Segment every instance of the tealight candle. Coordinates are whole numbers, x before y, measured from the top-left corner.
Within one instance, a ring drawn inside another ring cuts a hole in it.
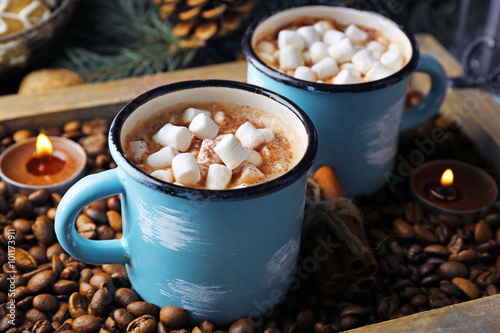
[[[462,216],[466,221],[470,221],[475,218],[480,211],[487,206],[492,204],[497,198],[498,190],[496,183],[486,172],[472,165],[454,160],[439,160],[426,163],[415,170],[410,181],[413,195],[427,213],[436,215],[442,213],[453,214]]]
[[[85,151],[80,145],[73,141],[62,137],[48,137],[44,134],[40,134],[37,138],[30,138],[17,143],[7,148],[0,156],[0,177],[7,182],[9,189],[14,192],[30,192],[34,190],[43,188],[50,192],[54,192],[62,194],[78,180],[84,175],[87,157]]]

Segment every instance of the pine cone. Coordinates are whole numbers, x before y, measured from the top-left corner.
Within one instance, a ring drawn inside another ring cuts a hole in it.
[[[156,4],[160,6],[160,15],[162,19],[172,19],[176,18],[177,22],[173,30],[174,35],[181,38],[192,37],[201,40],[222,37],[235,30],[240,27],[243,20],[250,15],[256,0],[154,0]]]

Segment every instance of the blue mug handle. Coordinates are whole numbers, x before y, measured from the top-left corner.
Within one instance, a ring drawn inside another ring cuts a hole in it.
[[[95,174],[86,176],[70,188],[64,195],[57,208],[55,219],[55,230],[57,238],[62,247],[72,256],[78,260],[91,264],[110,264],[127,263],[129,259],[127,242],[125,237],[120,239],[95,241],[87,239],[79,235],[76,229],[75,224],[76,219],[81,210],[89,204],[103,198],[117,194],[124,193],[124,187],[118,174],[117,169],[112,169]]]
[[[442,103],[446,95],[447,81],[447,76],[445,71],[441,64],[433,57],[429,55],[421,55],[417,66],[415,72],[422,72],[428,74],[431,79],[431,87],[429,92],[427,95],[419,104],[403,113],[400,131],[405,131],[416,127],[423,124],[437,114]]]

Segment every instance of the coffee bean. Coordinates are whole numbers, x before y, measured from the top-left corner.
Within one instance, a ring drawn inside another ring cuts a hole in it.
[[[155,305],[154,304],[142,301],[137,301],[131,303],[127,305],[126,309],[131,312],[134,316],[139,317],[145,315],[151,315],[156,318],[158,318],[160,313],[160,309]]]
[[[59,304],[58,300],[51,294],[39,294],[34,297],[33,302],[33,307],[41,311],[53,313],[57,311]]]
[[[216,329],[214,324],[206,320],[199,324],[200,330],[201,328],[202,333],[213,333],[215,330]]]
[[[113,318],[114,320],[121,329],[126,329],[130,323],[134,320],[134,316],[127,310],[123,308],[118,308],[120,309],[116,309],[113,313]]]
[[[57,274],[51,270],[46,270],[38,273],[29,280],[27,284],[28,289],[33,293],[37,293],[49,287],[57,278]]]
[[[479,255],[478,252],[473,249],[467,249],[455,254],[451,254],[449,258],[450,261],[456,261],[460,262],[464,264],[470,264],[475,262],[479,259]]]
[[[84,238],[92,240],[97,239],[96,225],[93,223],[89,223],[82,225],[78,230],[78,234]]]
[[[35,308],[30,308],[25,314],[26,319],[31,322],[35,323],[39,321],[42,321],[49,320],[49,318],[46,314],[39,310]]]
[[[114,300],[117,305],[121,307],[126,308],[129,304],[140,300],[140,299],[136,292],[133,290],[129,288],[121,288],[117,290],[116,291],[114,295]],[[211,332],[202,332],[205,333],[213,333]]]
[[[467,279],[459,277],[455,277],[451,282],[455,285],[470,299],[475,299],[479,297],[480,291],[473,283],[473,282]]]
[[[21,248],[17,247],[15,249],[15,263],[16,267],[23,271],[29,271],[34,269],[36,268],[38,264],[31,254],[30,254],[25,250]]]
[[[72,293],[77,291],[79,287],[77,282],[68,280],[61,279],[57,280],[53,286],[53,289],[55,293],[66,295],[71,295]]]
[[[18,195],[15,200],[14,203],[14,210],[16,214],[23,218],[30,218],[33,214],[33,210],[34,208],[32,203],[28,200],[27,196],[23,195]]]
[[[79,294],[89,299],[91,299],[95,293],[97,289],[88,283],[85,282],[81,282],[79,285]]]
[[[407,252],[407,259],[411,261],[412,262],[416,263],[420,262],[423,258],[423,251],[422,247],[418,244],[415,244],[411,245]]]
[[[484,217],[484,221],[492,228],[496,228],[500,227],[500,213],[496,212],[498,213],[491,213]]]
[[[490,296],[495,295],[499,293],[499,288],[496,286],[491,284],[486,287],[486,289],[487,295]]]
[[[233,323],[230,327],[228,333],[253,333],[255,332],[255,328],[252,321],[248,318],[241,318]]]
[[[50,218],[51,220],[55,220],[55,217],[57,210],[55,207],[50,207],[52,208],[49,208],[46,214],[46,216]]]
[[[77,292],[75,292],[70,295],[68,302],[69,312],[72,318],[76,318],[87,314],[87,302],[84,296],[83,296]]]
[[[411,202],[406,204],[405,209],[405,217],[408,222],[412,224],[418,223],[422,221],[423,219],[423,212],[421,206],[417,203]]]
[[[463,264],[459,262],[455,261],[451,261],[443,263],[439,266],[438,273],[441,277],[446,279],[450,279],[450,280],[456,277],[461,277],[463,278],[468,277],[469,273],[467,267]]]
[[[160,321],[167,327],[173,329],[179,329],[184,327],[188,325],[189,321],[189,316],[188,312],[184,309],[173,306],[164,306],[160,312]]]
[[[415,308],[424,308],[426,307],[428,303],[428,298],[424,295],[420,294],[414,296],[411,301],[411,305]]]
[[[106,225],[102,225],[98,227],[96,231],[98,240],[107,240],[112,239],[115,237],[115,233],[113,229],[110,227]]]
[[[110,275],[106,273],[102,272],[101,273],[97,273],[92,276],[89,281],[89,283],[93,286],[98,289],[104,286],[105,284],[112,285],[112,280]]]
[[[485,242],[493,238],[493,233],[489,224],[484,221],[485,220],[481,220],[476,224],[474,232],[474,237],[476,244],[480,244]]]
[[[137,318],[131,322],[127,328],[126,332],[133,333],[153,333],[157,327],[157,323],[154,317],[150,315],[144,315],[142,316]]]
[[[48,136],[60,136],[62,133],[61,129],[59,126],[53,125],[44,125],[39,127],[39,132],[42,133],[46,134]]]
[[[476,250],[480,252],[490,252],[495,250],[499,248],[500,246],[500,245],[496,240],[492,239],[491,239],[486,242],[482,243],[477,246],[476,245]]]
[[[401,218],[396,218],[393,223],[392,227],[395,234],[402,237],[410,238],[414,236],[414,231],[413,227]]]
[[[428,254],[428,255],[435,256],[442,258],[446,258],[450,255],[450,251],[448,249],[441,245],[435,244],[431,245],[430,245],[424,248],[424,252]]]
[[[88,309],[88,313],[95,316],[99,317],[103,317],[110,311],[113,300],[113,292],[111,288],[107,285],[105,285],[97,290],[92,298]]]
[[[430,231],[425,228],[420,224],[416,224],[413,226],[414,232],[414,236],[420,241],[425,244],[433,244],[438,242],[438,240],[436,236]]]
[[[56,242],[56,237],[54,229],[54,222],[46,216],[39,216],[36,220],[32,227],[33,233],[39,242],[44,245],[48,246]]]
[[[30,130],[26,129],[19,129],[21,130],[17,130],[12,136],[13,140],[16,142],[18,142],[34,136],[34,135]]]
[[[86,333],[90,333],[97,332],[100,328],[102,321],[100,318],[90,315],[83,315],[74,319],[72,323],[72,329],[78,332]]]
[[[68,303],[61,303],[59,306],[59,307],[55,314],[53,315],[52,320],[53,321],[62,323],[63,322],[70,318],[70,315]]]
[[[81,122],[77,120],[71,120],[64,124],[63,129],[64,132],[69,132],[76,131],[80,130],[81,126]]]
[[[438,285],[440,278],[438,274],[432,274],[428,276],[427,276],[422,279],[421,284],[426,287],[430,287]]]
[[[434,273],[436,266],[432,264],[428,263],[424,263],[419,267],[419,271],[420,275],[425,276],[427,276],[433,273]]]
[[[484,289],[489,285],[495,285],[498,283],[499,279],[499,273],[497,272],[487,271],[478,276],[476,282],[478,286]]]
[[[104,327],[105,325],[105,327],[108,331],[113,332],[119,331],[118,325],[115,320],[111,317],[108,317],[105,321]]]
[[[115,232],[122,232],[122,221],[121,214],[116,211],[112,210],[108,210],[106,213],[109,225]]]
[[[451,253],[451,254],[455,254],[459,253],[462,249],[464,241],[462,240],[464,239],[456,234],[454,235],[453,235],[447,247]]]
[[[41,206],[45,204],[49,201],[50,196],[48,192],[47,191],[43,189],[39,189],[29,194],[28,199],[32,204],[37,206]]]

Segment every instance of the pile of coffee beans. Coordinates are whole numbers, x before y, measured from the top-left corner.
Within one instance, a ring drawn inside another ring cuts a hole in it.
[[[484,210],[476,221],[467,224],[459,217],[451,215],[426,216],[419,205],[411,200],[408,179],[383,190],[375,196],[355,198],[355,202],[364,214],[366,235],[380,268],[376,276],[377,285],[368,292],[351,295],[340,294],[325,296],[319,293],[313,271],[302,275],[282,303],[261,318],[243,318],[227,326],[219,327],[207,321],[191,324],[186,310],[170,306],[160,308],[141,299],[130,284],[123,265],[87,265],[67,255],[55,238],[53,221],[61,196],[40,190],[27,195],[9,194],[5,182],[0,182],[0,265],[0,332],[90,332],[105,332],[246,333],[332,333],[496,294],[500,286],[500,201]],[[470,143],[451,122],[439,118],[402,137],[397,168],[421,145],[416,143],[426,139],[437,129],[442,130],[446,139],[436,143],[428,158],[455,158],[483,166],[482,160]],[[50,126],[41,127],[39,131],[52,135],[61,135],[78,141],[87,150],[89,173],[116,167],[110,157],[106,142],[109,120],[95,119],[88,122],[70,121],[62,127]],[[99,240],[122,237],[120,201],[117,195],[90,204],[81,213],[76,222],[78,232],[86,238]],[[14,142],[36,134],[28,130],[12,132],[0,125],[0,151]],[[14,240],[15,251],[8,250],[9,240]]]

